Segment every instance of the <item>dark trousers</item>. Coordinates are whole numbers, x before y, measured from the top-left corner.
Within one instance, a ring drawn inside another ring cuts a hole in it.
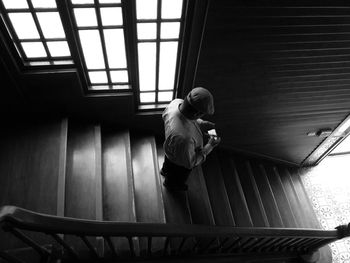
[[[186,168],[173,163],[165,156],[164,163],[163,162],[162,172],[168,184],[175,185],[180,185],[185,184],[192,170],[193,169],[188,169]]]

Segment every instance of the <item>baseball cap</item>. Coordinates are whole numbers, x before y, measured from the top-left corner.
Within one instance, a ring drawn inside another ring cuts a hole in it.
[[[187,97],[189,104],[197,110],[204,113],[211,115],[214,113],[214,103],[212,94],[206,89],[202,87],[197,87],[193,89],[192,89],[187,96]]]

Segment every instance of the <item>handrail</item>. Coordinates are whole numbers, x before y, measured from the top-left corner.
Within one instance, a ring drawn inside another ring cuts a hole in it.
[[[149,223],[129,223],[109,221],[97,221],[55,216],[38,213],[12,206],[5,206],[0,209],[0,223],[5,231],[13,232],[17,229],[41,232],[57,238],[57,234],[74,235],[82,238],[92,252],[97,255],[91,244],[87,243],[85,236],[104,237],[110,247],[114,245],[110,241],[110,237],[125,237],[130,240],[134,237],[148,237],[148,254],[152,254],[152,239],[158,237],[166,237],[164,244],[164,250],[168,247],[170,238],[182,238],[181,247],[187,238],[195,238],[198,240],[211,240],[206,245],[206,250],[208,251],[215,246],[214,240],[218,240],[219,247],[216,242],[216,251],[232,253],[232,251],[247,252],[253,251],[262,252],[266,251],[269,252],[287,252],[310,253],[327,244],[339,239],[350,236],[350,224],[346,226],[340,226],[333,230],[305,229],[269,228],[257,227],[251,228],[245,227],[190,225],[165,224]],[[231,237],[233,242],[228,242]],[[70,251],[72,255],[75,251]],[[45,249],[41,252],[46,253]],[[226,248],[224,243],[227,243]]]

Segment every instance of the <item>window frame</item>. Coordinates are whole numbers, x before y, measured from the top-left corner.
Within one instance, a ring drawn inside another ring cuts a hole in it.
[[[65,29],[62,17],[61,13],[58,6],[51,8],[35,8],[30,0],[25,0],[29,8],[12,8],[6,9],[2,1],[0,1],[1,18],[5,28],[8,36],[12,43],[13,49],[10,50],[16,50],[17,56],[21,62],[21,66],[25,68],[40,67],[45,67],[70,68],[73,64],[73,58],[71,48],[70,51],[70,56],[52,56],[48,46],[48,42],[52,42],[63,41],[67,42],[69,48],[69,41],[65,30],[65,38],[47,38],[45,37],[38,18],[37,13],[50,12],[57,12],[60,17],[63,29]],[[32,17],[37,30],[40,38],[20,39],[18,36],[9,16],[12,13],[29,13]],[[28,58],[23,48],[21,43],[27,43],[30,42],[35,42],[42,43],[47,57],[36,57]]]
[[[126,1],[121,0],[121,3],[99,3],[98,0],[92,0],[95,2],[92,4],[73,4],[71,0],[68,0],[68,4],[67,4],[72,23],[71,30],[77,40],[77,47],[80,53],[80,60],[82,65],[82,69],[84,73],[84,78],[87,85],[86,92],[92,94],[99,93],[111,93],[126,92],[134,90],[131,84],[132,75],[130,71],[129,64],[130,59],[128,56],[130,48],[128,44],[127,33],[126,33],[128,26],[126,19],[125,8],[124,2]],[[103,56],[105,67],[104,69],[88,69],[86,65],[80,40],[79,35],[79,30],[98,30],[100,38],[102,48]],[[105,39],[103,29],[123,29],[124,36],[125,52],[127,65],[126,68],[113,68],[109,67],[108,57],[106,47]],[[103,26],[102,22],[101,11],[100,9],[105,7],[120,7],[122,11],[123,25]],[[97,26],[87,26],[79,27],[77,24],[74,13],[74,8],[94,8],[96,15],[97,22]],[[106,71],[108,83],[101,83],[95,84],[91,83],[88,72],[97,72],[99,71]],[[111,80],[110,71],[121,71],[126,69],[128,76],[128,82],[117,82],[113,83]],[[112,88],[117,85],[122,85],[127,88],[121,89],[114,89]],[[104,89],[95,89],[92,87],[107,87]]]
[[[179,75],[180,71],[181,61],[184,43],[184,37],[186,22],[186,12],[188,8],[188,0],[183,0],[182,5],[181,18],[170,19],[166,18],[161,18],[162,4],[162,0],[157,1],[157,19],[137,19],[136,14],[136,0],[132,0],[135,4],[135,15],[134,19],[135,29],[135,40],[137,56],[136,58],[137,62],[137,71],[139,70],[138,61],[138,43],[156,43],[156,67],[155,86],[155,90],[143,91],[140,90],[139,78],[137,78],[138,85],[137,86],[137,103],[139,111],[145,111],[153,109],[161,109],[165,108],[170,101],[159,101],[159,92],[172,92],[172,99],[176,98],[176,90],[178,89],[179,81]],[[174,75],[174,84],[172,89],[159,89],[160,51],[160,46],[162,42],[177,42],[177,55]],[[143,39],[139,40],[137,37],[137,23],[156,23],[157,30],[155,39]],[[171,38],[161,39],[161,23],[165,22],[180,22],[179,34],[178,38]],[[155,93],[155,102],[145,102],[141,103],[140,97],[142,93]]]
[[[99,4],[98,0],[94,0],[99,6],[108,7],[122,6],[123,23],[125,42],[127,64],[129,85],[129,89],[116,89],[96,90],[90,89],[90,85],[88,75],[88,71],[84,62],[84,57],[80,42],[73,11],[73,5],[70,0],[56,0],[56,8],[36,8],[30,9],[31,1],[27,0],[29,8],[25,10],[34,16],[33,12],[44,11],[58,12],[65,32],[65,40],[68,44],[71,55],[69,62],[64,59],[57,60],[55,56],[55,62],[50,61],[34,60],[35,65],[25,62],[22,56],[25,52],[19,50],[21,47],[20,42],[8,16],[8,11],[20,12],[24,9],[11,9],[6,10],[2,1],[0,2],[1,14],[2,21],[1,26],[2,31],[5,35],[3,39],[20,73],[22,71],[37,73],[48,72],[75,72],[79,78],[81,87],[85,97],[98,96],[133,96],[134,106],[136,113],[144,113],[159,112],[165,108],[168,102],[160,102],[158,99],[159,85],[159,66],[160,46],[161,42],[170,42],[176,40],[178,44],[173,88],[168,90],[160,90],[165,92],[169,91],[173,92],[172,99],[176,98],[184,88],[182,86],[183,81],[179,77],[188,68],[187,63],[188,49],[190,45],[190,30],[194,18],[188,17],[188,13],[193,14],[195,5],[201,6],[202,2],[183,0],[182,7],[181,18],[173,19],[161,19],[161,0],[158,0],[157,19],[153,20],[157,22],[157,38],[150,41],[156,40],[157,50],[156,91],[156,98],[155,102],[145,103],[140,104],[139,74],[138,70],[137,29],[136,8],[136,0],[121,0],[121,4]],[[180,22],[179,38],[171,39],[160,39],[160,28],[162,22]],[[52,39],[41,38],[37,40],[45,42]],[[37,29],[41,31],[38,19],[36,18]],[[103,29],[98,27],[101,36]],[[189,56],[196,56],[196,51]],[[47,56],[51,55],[46,48]],[[43,32],[40,32],[40,36],[43,36]],[[57,64],[56,61],[62,62]],[[17,38],[16,43],[14,38]]]

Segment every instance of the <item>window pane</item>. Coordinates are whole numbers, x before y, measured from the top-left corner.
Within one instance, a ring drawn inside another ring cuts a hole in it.
[[[87,26],[97,26],[97,22],[96,13],[94,8],[74,8],[74,12],[77,24],[78,27]]]
[[[65,56],[71,56],[68,44],[66,41],[56,41],[54,42],[47,42],[47,43],[49,50],[50,53],[52,57]]]
[[[171,101],[173,96],[173,92],[169,91],[167,92],[159,92],[158,95],[158,101],[161,102],[167,102]]]
[[[157,0],[136,0],[136,7],[137,19],[156,19],[157,17]]]
[[[98,30],[79,30],[79,34],[82,47],[85,60],[87,68],[90,69],[94,69],[105,68],[104,58],[103,55],[100,37]]]
[[[128,82],[128,72],[125,70],[122,70],[118,71],[111,71],[110,73],[111,77],[111,81],[115,83],[118,82]]]
[[[24,42],[22,43],[21,43],[25,53],[28,58],[34,58],[43,57],[47,57],[47,55],[42,42]]]
[[[181,18],[182,10],[182,4],[183,0],[162,0],[162,4],[161,17],[164,18]]]
[[[161,42],[160,47],[160,56],[159,77],[159,90],[169,89],[173,89],[174,87],[175,73],[177,57],[177,52],[178,42]]]
[[[178,38],[179,36],[180,26],[180,22],[168,22],[164,23],[161,23],[161,39],[174,38]]]
[[[350,152],[350,135],[349,135],[330,153],[332,154],[339,153]]]
[[[137,26],[137,33],[138,39],[156,39],[157,26],[156,23],[138,23]]]
[[[140,102],[143,103],[153,103],[151,102],[155,103],[155,92],[151,92],[147,93],[140,93]]]
[[[153,43],[138,43],[138,53],[139,59],[138,57],[139,69],[139,81],[140,91],[151,90],[155,90],[156,65],[156,43],[152,42]]]
[[[100,71],[102,72],[90,72],[88,73],[89,75],[90,80],[91,84],[99,84],[108,83],[107,76],[106,72],[104,71]]]
[[[29,8],[26,0],[2,0],[4,5],[6,9],[16,9],[25,8]]]
[[[94,2],[94,0],[72,0],[70,1],[74,4],[93,4]]]
[[[105,41],[108,60],[109,66],[111,68],[125,68],[127,67],[126,58],[125,47],[124,34],[123,29],[105,29],[104,32]]]
[[[99,0],[99,3],[121,3],[121,0]]]
[[[59,12],[38,12],[37,14],[39,22],[45,38],[65,38],[65,34],[60,17],[58,13]]]
[[[115,7],[111,8],[102,8],[100,9],[101,11],[102,24],[103,26],[116,25],[123,25],[122,11],[120,7]]]
[[[35,8],[55,8],[57,7],[56,4],[55,0],[31,0],[34,7]]]
[[[19,39],[31,39],[29,38],[35,39],[39,39],[39,34],[36,27],[34,20],[31,13],[9,13],[9,16],[15,30]]]

